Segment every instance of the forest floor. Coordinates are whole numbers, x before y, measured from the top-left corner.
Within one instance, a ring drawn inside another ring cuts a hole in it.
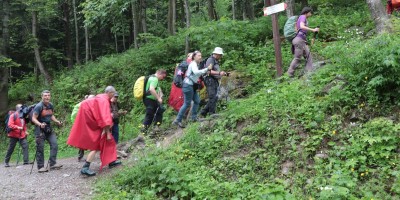
[[[135,150],[129,157],[122,160],[123,166],[111,169],[104,167],[100,172],[100,161],[98,153],[97,153],[95,161],[91,164],[90,168],[98,174],[93,177],[88,177],[80,175],[80,170],[84,162],[78,162],[77,157],[72,158],[58,159],[57,163],[64,166],[58,170],[51,170],[48,172],[42,173],[38,173],[36,161],[31,172],[32,165],[23,165],[20,163],[17,167],[16,163],[10,163],[10,167],[0,166],[0,199],[7,199],[14,200],[27,199],[34,200],[38,199],[55,200],[68,200],[91,199],[95,194],[93,186],[97,179],[104,178],[111,175],[115,172],[118,172],[120,168],[128,167],[133,163],[128,160],[138,160]],[[178,129],[155,141],[158,148],[164,148],[168,146],[183,135],[182,129]],[[15,148],[14,154],[19,150],[19,146]],[[144,143],[139,144],[144,148]],[[44,165],[47,166],[47,160]],[[87,155],[88,151],[84,153]]]

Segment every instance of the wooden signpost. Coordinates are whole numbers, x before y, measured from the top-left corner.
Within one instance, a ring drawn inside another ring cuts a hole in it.
[[[283,73],[282,68],[282,59],[281,48],[279,30],[278,18],[277,13],[284,11],[287,7],[287,4],[285,3],[276,4],[276,0],[264,0],[265,7],[264,10],[264,16],[268,16],[271,15],[272,21],[273,34],[274,46],[275,51],[276,63],[277,77],[281,77]]]

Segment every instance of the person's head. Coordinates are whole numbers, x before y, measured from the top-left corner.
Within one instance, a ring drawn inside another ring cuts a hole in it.
[[[96,96],[91,94],[89,95],[85,95],[85,99],[95,98],[94,97]]]
[[[191,52],[189,53],[188,54],[186,60],[188,63],[192,61],[192,57],[193,53]]]
[[[48,104],[50,102],[51,96],[50,92],[49,90],[45,90],[41,93],[42,101],[43,103]]]
[[[116,103],[118,101],[118,97],[119,95],[117,91],[111,99],[111,103],[112,102]]]
[[[301,12],[301,15],[305,15],[306,17],[310,17],[312,14],[312,10],[313,12],[312,8],[308,7],[304,7]]]
[[[158,80],[164,80],[166,78],[167,74],[166,70],[162,69],[160,69],[156,71],[156,74],[155,74]]]
[[[22,104],[17,104],[16,106],[16,110],[17,112],[21,110],[22,106]]]
[[[198,63],[200,63],[202,59],[202,55],[200,51],[194,51],[192,55],[192,61],[194,61]]]
[[[105,90],[105,95],[106,93],[110,100],[112,97],[113,97],[116,92],[115,88],[112,86],[107,86]]]
[[[215,59],[220,60],[222,57],[223,53],[223,49],[220,47],[216,47],[213,52],[212,55],[213,53],[214,58],[217,58]]]

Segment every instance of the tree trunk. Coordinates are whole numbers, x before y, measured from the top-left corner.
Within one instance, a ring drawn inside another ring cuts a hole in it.
[[[190,13],[189,4],[189,0],[184,0],[184,7],[186,19],[186,28],[189,29],[190,27]],[[190,39],[188,34],[185,39],[185,55],[187,55],[189,53],[190,49],[190,41],[189,41]]]
[[[143,33],[147,33],[147,15],[146,13],[147,9],[146,0],[140,0],[141,12],[141,21]]]
[[[85,62],[87,63],[89,60],[89,38],[88,27],[85,25],[84,29],[85,27]]]
[[[8,57],[9,41],[10,38],[8,26],[9,22],[10,8],[9,0],[3,0],[3,5],[2,28],[2,33],[3,31],[2,38],[2,44],[1,53],[4,57]],[[0,113],[4,113],[8,108],[8,90],[9,68],[4,66],[0,66],[0,70],[2,75],[0,81]]]
[[[232,19],[235,20],[236,20],[235,9],[235,0],[232,0]]]
[[[287,6],[286,13],[288,18],[294,16],[295,0],[286,0]]]
[[[214,0],[208,0],[208,11],[209,19],[212,20],[218,20],[217,12],[216,11],[215,7]]]
[[[68,68],[72,68],[73,66],[73,57],[71,40],[70,29],[69,22],[70,24],[70,16],[69,18],[70,10],[70,6],[68,2],[70,0],[64,0],[63,5],[62,3],[63,13],[64,32],[65,34],[65,49],[67,60],[68,65],[67,63]]]
[[[174,35],[176,32],[176,0],[169,0],[169,4],[168,17],[168,29],[171,35]]]
[[[387,28],[386,26],[389,19],[389,18],[381,1],[382,0],[367,0],[367,3],[369,7],[371,13],[371,17],[372,17],[375,23],[376,27],[376,32],[380,34],[381,33],[383,33],[386,29]]]
[[[36,43],[33,48],[34,50],[35,59],[37,63],[40,73],[44,76],[45,80],[45,84],[48,85],[52,82],[51,78],[44,66],[41,60],[41,58],[39,48],[39,44],[37,36],[37,11],[33,11],[32,14],[32,36],[36,42]]]
[[[138,23],[139,25],[137,17],[136,0],[132,0],[131,5],[132,13],[133,29],[133,34],[134,48],[137,49],[138,49]]]
[[[243,3],[243,20],[253,20],[255,16],[254,13],[254,9],[253,5],[252,0],[244,0]]]
[[[301,8],[303,8],[307,6],[308,6],[308,0],[301,0]]]
[[[75,56],[76,62],[79,66],[81,64],[80,62],[79,53],[80,55],[79,50],[79,33],[78,24],[77,15],[76,4],[76,0],[72,0],[73,6],[74,19],[75,31]]]

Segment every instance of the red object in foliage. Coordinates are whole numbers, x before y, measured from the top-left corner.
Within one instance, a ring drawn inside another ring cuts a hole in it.
[[[400,0],[388,0],[387,3],[387,13],[389,14],[393,14],[391,13],[395,10],[400,11]]]
[[[168,105],[172,107],[175,111],[179,111],[184,102],[184,98],[182,90],[182,88],[177,88],[173,82],[172,85],[169,98],[168,101]],[[174,75],[178,72],[177,68],[176,67]]]

